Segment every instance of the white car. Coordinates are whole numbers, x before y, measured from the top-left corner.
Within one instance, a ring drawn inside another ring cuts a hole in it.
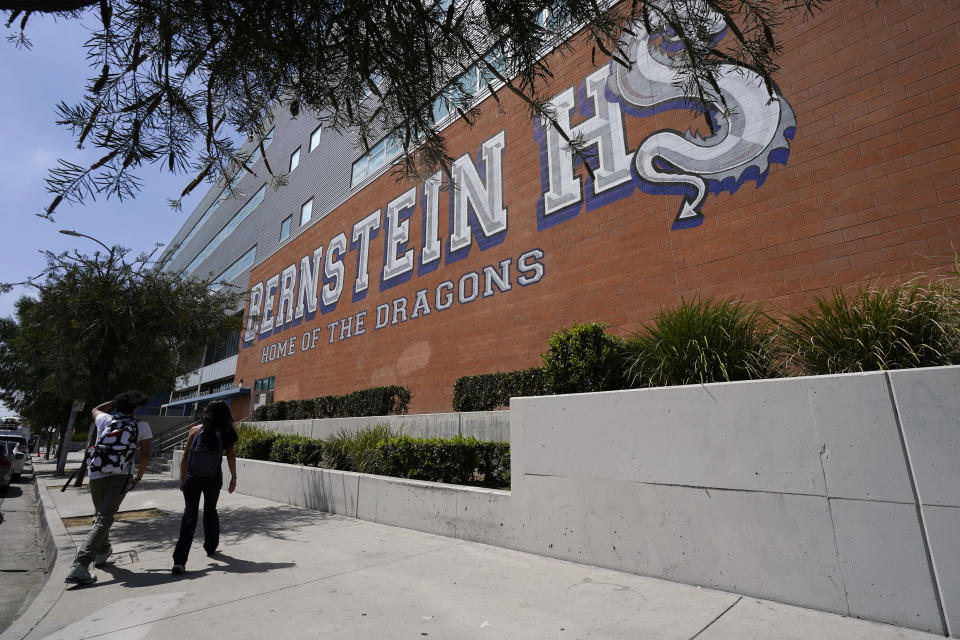
[[[10,445],[13,450],[12,477],[12,481],[18,481],[23,473],[24,468],[30,457],[28,449],[28,445],[27,438],[19,432],[15,431],[0,431],[0,441],[5,442]]]

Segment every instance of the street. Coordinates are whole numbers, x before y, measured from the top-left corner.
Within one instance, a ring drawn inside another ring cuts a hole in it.
[[[30,602],[32,594],[42,587],[47,577],[46,564],[37,535],[36,516],[37,504],[33,486],[33,466],[28,464],[20,480],[11,483],[5,493],[0,493],[0,630],[7,628],[23,607]]]

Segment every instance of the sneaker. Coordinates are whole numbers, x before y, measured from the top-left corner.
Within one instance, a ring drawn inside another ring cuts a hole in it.
[[[72,568],[65,579],[65,583],[84,585],[92,584],[97,581],[97,577],[91,574],[85,566],[77,564],[72,567]]]
[[[96,555],[94,561],[94,566],[99,568],[105,566],[109,560],[112,553],[112,547],[108,546],[107,548]]]
[[[180,575],[185,573],[185,569],[184,565],[180,564],[174,564],[171,571],[173,575]]]

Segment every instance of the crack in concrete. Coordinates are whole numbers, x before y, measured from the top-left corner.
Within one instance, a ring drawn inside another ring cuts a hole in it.
[[[885,499],[874,499],[870,498],[830,496],[825,494],[815,493],[783,491],[710,486],[678,483],[668,483],[644,481],[636,481],[637,484],[649,486],[693,489],[698,490],[743,493],[752,493],[776,495],[799,496],[821,498],[829,500],[846,500],[854,502],[859,502],[912,505],[914,502]]]
[[[711,621],[699,631],[688,640],[695,640],[710,628],[714,624],[718,621],[724,616],[742,600],[744,596],[739,596],[737,600],[730,605],[722,612]]]

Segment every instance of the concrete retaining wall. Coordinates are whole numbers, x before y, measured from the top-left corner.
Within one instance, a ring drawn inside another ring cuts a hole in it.
[[[493,411],[380,416],[375,417],[320,419],[250,422],[245,423],[259,428],[286,434],[297,434],[322,439],[335,435],[342,430],[353,431],[384,423],[393,430],[410,436],[426,438],[449,438],[459,434],[465,437],[473,436],[482,441],[510,441],[510,411]]]
[[[276,501],[383,524],[512,548],[512,529],[508,515],[510,492],[307,467],[237,458],[237,492]],[[174,451],[174,461],[171,472],[173,479],[179,479],[179,465],[183,451]],[[226,479],[230,476],[225,460],[222,467]]]
[[[369,520],[798,605],[960,637],[960,405],[960,366],[926,369],[518,399],[512,399],[512,493],[240,460],[240,492]]]
[[[519,398],[512,401],[512,462],[514,513],[521,515],[518,549],[936,632],[960,632],[960,463],[960,366],[934,369],[747,382],[544,398]]]

